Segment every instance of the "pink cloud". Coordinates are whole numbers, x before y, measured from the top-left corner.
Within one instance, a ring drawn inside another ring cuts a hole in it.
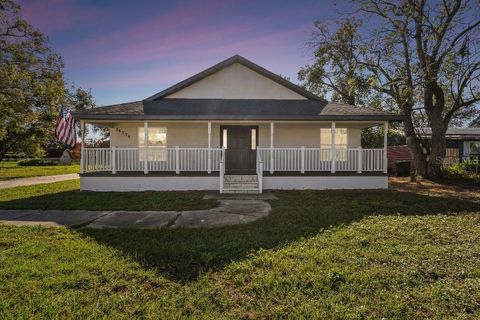
[[[189,77],[209,67],[214,63],[238,53],[244,54],[246,58],[251,58],[256,62],[268,68],[277,73],[286,72],[284,65],[291,66],[295,60],[288,53],[284,51],[282,56],[276,56],[277,50],[290,46],[291,52],[297,52],[297,47],[291,47],[292,40],[299,39],[300,36],[305,33],[305,28],[298,28],[293,30],[254,37],[244,41],[204,48],[196,57],[196,59],[187,58],[181,63],[174,65],[160,66],[147,70],[136,70],[123,72],[115,77],[89,83],[90,87],[107,88],[124,87],[159,84],[158,91],[165,89],[159,85],[167,83],[173,84]]]
[[[22,8],[21,14],[27,21],[47,35],[70,28],[82,21],[93,21],[103,15],[97,8],[93,7],[86,8],[75,4],[73,0],[21,0],[20,4]]]
[[[177,58],[181,55],[192,56],[192,52],[198,53],[227,44],[227,46],[247,47],[242,42],[252,43],[252,39],[263,37],[255,44],[262,45],[261,41],[268,43],[270,34],[262,28],[265,24],[303,15],[311,10],[304,7],[288,12],[267,15],[261,18],[247,16],[239,18],[241,22],[237,21],[224,25],[220,25],[215,22],[224,10],[232,10],[232,5],[238,6],[238,2],[230,1],[219,2],[211,0],[211,1],[192,4],[176,7],[172,10],[153,16],[149,20],[132,25],[112,34],[104,34],[78,42],[64,49],[67,63],[80,67],[87,67],[120,64],[126,64],[161,61],[163,59]],[[312,21],[308,21],[309,26]]]

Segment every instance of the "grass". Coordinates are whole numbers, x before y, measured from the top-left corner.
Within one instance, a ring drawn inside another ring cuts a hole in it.
[[[317,318],[348,319],[383,318],[394,319],[431,318],[474,319],[480,317],[480,205],[478,198],[460,199],[444,194],[427,195],[404,190],[382,191],[316,191],[275,192],[279,199],[271,202],[273,210],[269,216],[247,225],[208,229],[142,230],[102,230],[0,226],[0,317],[15,319],[20,318],[213,318]]]
[[[0,163],[0,181],[9,180],[19,178],[42,176],[58,175],[63,174],[78,173],[80,170],[80,166],[77,164],[68,165],[64,166],[63,165],[53,166],[26,166],[24,167],[16,165],[16,162],[11,162],[5,161]]]
[[[202,200],[204,193],[200,192],[82,192],[79,190],[80,184],[80,180],[67,180],[60,182],[52,183],[1,189],[0,196],[0,209],[59,209],[72,210],[76,209],[85,210],[129,210],[136,211],[147,210],[170,211],[179,211],[197,209],[205,209],[217,206],[218,200]]]

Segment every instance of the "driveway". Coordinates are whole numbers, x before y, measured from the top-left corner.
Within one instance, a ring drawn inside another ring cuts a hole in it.
[[[75,179],[79,179],[79,175],[75,173],[73,174],[67,174],[47,176],[43,176],[23,178],[11,179],[13,180],[0,181],[0,189],[15,187],[20,186],[24,186],[40,184],[56,182]]]

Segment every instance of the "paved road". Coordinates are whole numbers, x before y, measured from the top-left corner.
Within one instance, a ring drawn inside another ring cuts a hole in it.
[[[171,211],[95,211],[73,210],[0,210],[0,224],[20,226],[30,225],[53,226],[69,226],[101,229],[106,228],[134,228],[138,229],[183,228],[213,227],[248,223],[268,215],[271,209],[270,204],[263,200],[230,200],[220,200],[220,207],[204,210],[197,210],[177,212]]]
[[[3,181],[0,181],[0,189],[15,187],[20,186],[24,186],[40,184],[56,182],[75,179],[79,178],[79,174],[73,173],[75,174],[68,174],[48,176],[31,177],[25,178],[21,178]]]

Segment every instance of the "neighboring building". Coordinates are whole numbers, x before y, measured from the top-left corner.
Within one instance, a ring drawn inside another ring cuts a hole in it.
[[[446,132],[446,155],[444,161],[444,165],[449,165],[468,160],[472,160],[476,161],[480,160],[480,128],[448,128]],[[410,150],[407,145],[401,145],[397,146],[388,146],[388,168],[389,172],[393,172],[395,169],[395,164],[397,161],[408,160],[413,160]],[[431,129],[426,128],[421,130],[421,136],[427,139],[431,138]]]
[[[118,104],[75,113],[74,117],[81,121],[82,129],[86,122],[110,128],[110,148],[82,148],[81,190],[139,191],[144,190],[219,190],[223,192],[260,192],[264,189],[316,189],[387,188],[387,160],[386,147],[378,149],[361,149],[361,130],[375,125],[388,127],[388,121],[402,121],[400,116],[375,110],[328,102],[298,86],[240,56],[236,55],[142,101]]]
[[[445,161],[445,165],[461,162],[467,160],[479,160],[480,156],[480,128],[448,128],[446,132],[446,141],[447,147]],[[431,129],[428,128],[423,130],[422,136],[429,138],[431,137]]]

